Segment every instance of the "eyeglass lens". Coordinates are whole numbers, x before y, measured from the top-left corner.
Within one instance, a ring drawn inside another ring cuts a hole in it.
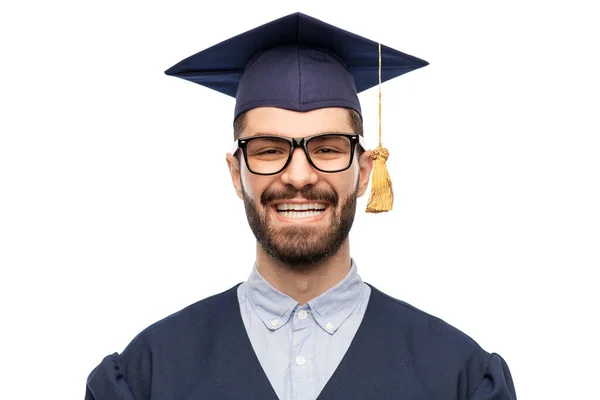
[[[246,148],[246,154],[249,169],[254,172],[264,174],[275,173],[281,170],[286,164],[291,156],[291,146],[290,142],[284,139],[274,137],[272,138],[258,138],[248,141]],[[310,159],[315,166],[322,171],[330,172],[341,170],[347,167],[351,160],[351,142],[348,137],[339,135],[331,134],[333,135],[323,135],[312,138],[307,141],[306,146]]]

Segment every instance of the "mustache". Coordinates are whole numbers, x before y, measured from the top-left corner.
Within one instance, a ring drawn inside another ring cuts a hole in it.
[[[339,195],[334,191],[329,191],[322,189],[315,188],[314,186],[309,185],[304,187],[299,191],[291,186],[288,186],[284,189],[268,189],[263,192],[260,200],[262,205],[266,205],[271,202],[283,200],[294,199],[299,193],[302,198],[307,200],[327,202],[336,207],[339,201]]]

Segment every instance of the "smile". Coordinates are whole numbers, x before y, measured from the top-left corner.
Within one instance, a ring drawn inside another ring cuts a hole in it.
[[[286,218],[292,219],[309,218],[320,216],[326,209],[328,207],[322,203],[281,203],[274,206],[274,207],[278,214]]]

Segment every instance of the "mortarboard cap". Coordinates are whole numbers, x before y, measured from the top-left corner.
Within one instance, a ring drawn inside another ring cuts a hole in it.
[[[166,74],[194,82],[236,98],[234,120],[240,114],[253,108],[264,106],[278,107],[296,111],[306,111],[328,107],[344,107],[353,109],[362,116],[358,93],[413,70],[428,65],[428,62],[331,25],[301,13],[294,13],[268,23],[224,41],[185,59],[165,71]],[[388,152],[381,145],[381,134],[380,130],[380,145],[374,150],[375,168],[373,173],[372,192],[369,204],[380,203],[377,199],[390,198],[381,205],[376,204],[367,211],[379,212],[391,209],[392,194],[391,185],[385,164]],[[384,194],[375,195],[377,181],[386,183],[378,186]],[[377,166],[383,162],[383,169]]]
[[[357,93],[378,85],[378,43],[326,23],[301,13],[296,13],[278,19],[224,41],[185,59],[168,69],[165,73],[191,81],[236,98],[235,117],[244,111],[261,106],[274,106],[299,111],[308,111],[313,109],[336,106],[352,108],[361,113]],[[427,65],[426,61],[382,45],[381,49],[382,65],[382,82]]]

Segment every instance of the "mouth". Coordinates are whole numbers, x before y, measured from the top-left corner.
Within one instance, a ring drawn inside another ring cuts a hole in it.
[[[318,217],[322,216],[328,208],[327,204],[315,202],[309,203],[302,203],[283,202],[273,205],[273,207],[277,214],[284,219],[294,219],[298,220],[319,219]]]

